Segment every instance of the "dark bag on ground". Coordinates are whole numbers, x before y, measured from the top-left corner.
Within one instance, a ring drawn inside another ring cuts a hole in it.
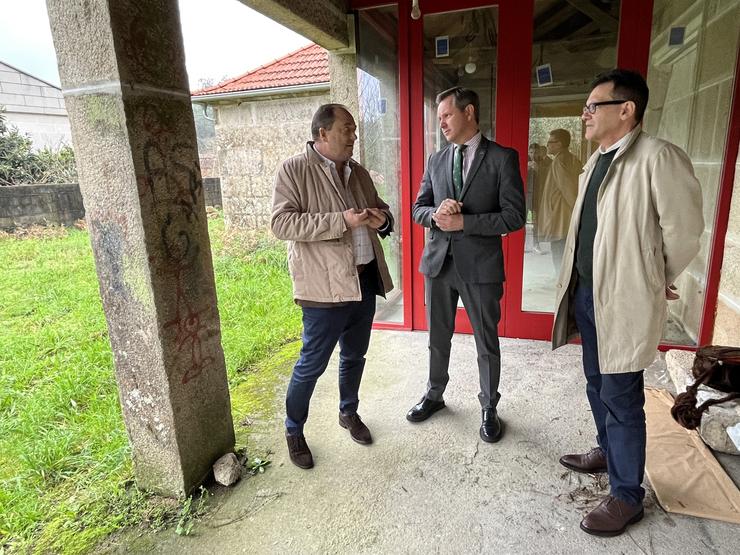
[[[710,406],[718,404],[740,397],[740,348],[710,345],[697,349],[692,370],[692,374],[696,380],[685,392],[678,395],[671,410],[672,417],[682,426],[688,429],[695,429],[700,425],[702,415]],[[705,385],[729,395],[719,399],[710,399],[698,406],[696,396],[699,385]]]

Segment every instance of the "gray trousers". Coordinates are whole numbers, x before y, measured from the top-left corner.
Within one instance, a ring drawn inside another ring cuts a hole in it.
[[[426,311],[429,328],[429,349],[430,353],[429,378],[426,395],[431,400],[441,400],[449,378],[448,369],[458,298],[462,298],[463,303],[472,325],[478,355],[477,360],[480,383],[479,400],[482,408],[495,408],[500,397],[498,390],[500,378],[500,349],[497,328],[501,315],[500,302],[503,292],[503,283],[498,282],[486,283],[466,283],[461,280],[455,268],[451,257],[447,257],[439,275],[434,278],[426,277]]]

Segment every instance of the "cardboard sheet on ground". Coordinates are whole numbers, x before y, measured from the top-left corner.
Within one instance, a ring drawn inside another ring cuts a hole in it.
[[[674,400],[667,390],[646,388],[647,446],[646,473],[656,493],[659,503],[666,511],[740,524],[740,492],[704,443],[696,430],[686,430],[674,421],[669,412]]]

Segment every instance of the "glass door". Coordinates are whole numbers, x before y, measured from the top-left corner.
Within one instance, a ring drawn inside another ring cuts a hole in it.
[[[474,89],[480,97],[480,129],[487,138],[522,152],[526,149],[526,130],[521,129],[517,139],[514,121],[526,120],[531,28],[531,3],[503,0],[498,1],[472,0],[454,2],[442,0],[421,2],[422,17],[410,23],[410,58],[411,199],[416,197],[428,157],[447,144],[437,125],[435,98],[438,93],[453,86],[461,86]],[[423,276],[416,271],[424,247],[425,230],[415,224],[412,229],[412,267],[414,271],[412,313],[414,329],[426,329],[424,286]],[[507,277],[502,302],[502,316],[498,332],[506,336],[508,305],[513,290],[518,300],[522,270],[511,266],[509,251],[523,248],[524,232],[518,231],[502,238]],[[456,320],[456,331],[470,333],[472,329],[464,309],[460,306]],[[523,173],[527,163],[520,155],[520,168]]]
[[[465,2],[454,3],[454,11],[449,11],[452,3],[439,2],[436,11],[431,3],[422,5],[422,17],[412,24],[412,61],[411,65],[412,85],[412,147],[416,142],[416,155],[412,155],[412,196],[415,198],[428,157],[448,145],[438,126],[436,96],[442,91],[457,86],[475,90],[480,98],[480,130],[489,140],[496,137],[496,114],[499,32],[499,8],[495,5],[465,7]],[[420,273],[414,287],[414,328],[426,328],[424,282]],[[414,258],[416,268],[426,238],[426,230],[415,225]],[[471,332],[471,326],[459,300],[456,331]],[[414,113],[418,125],[414,125]]]
[[[591,16],[574,8],[573,4],[565,1],[553,4],[550,0],[535,0],[534,5],[532,55],[531,64],[533,68],[530,90],[531,104],[529,118],[526,183],[528,216],[527,220],[521,310],[527,312],[553,313],[556,281],[560,269],[565,239],[578,188],[578,177],[585,162],[596,146],[585,139],[581,116],[584,102],[590,91],[588,86],[596,75],[616,66],[620,3],[616,0],[589,9]]]

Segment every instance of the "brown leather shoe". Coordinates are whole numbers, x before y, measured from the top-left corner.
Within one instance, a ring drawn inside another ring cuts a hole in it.
[[[339,414],[339,425],[343,428],[348,429],[353,440],[358,443],[366,445],[372,443],[372,438],[369,430],[365,424],[361,420],[357,413],[351,413],[345,414],[341,412]]]
[[[605,454],[601,448],[597,447],[585,454],[572,454],[561,457],[559,461],[562,465],[571,470],[583,473],[603,473],[607,472],[607,462]]]
[[[612,496],[607,496],[597,507],[585,516],[581,522],[580,528],[588,534],[605,537],[610,537],[622,534],[630,524],[634,524],[642,519],[644,515],[644,509],[642,503],[638,505],[632,505]]]
[[[304,435],[292,435],[286,434],[286,437],[290,459],[295,465],[303,469],[308,469],[313,468],[314,464],[311,452],[307,445]]]

